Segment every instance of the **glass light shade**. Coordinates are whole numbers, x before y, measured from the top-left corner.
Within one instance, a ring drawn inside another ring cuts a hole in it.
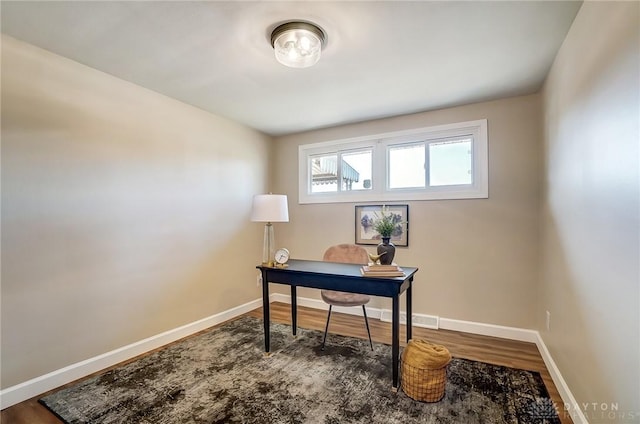
[[[279,26],[273,31],[271,39],[275,54],[276,59],[282,64],[289,67],[298,68],[302,68],[309,67],[317,63],[320,58],[323,45],[325,41],[325,36],[321,29],[312,24],[304,22],[290,22]]]

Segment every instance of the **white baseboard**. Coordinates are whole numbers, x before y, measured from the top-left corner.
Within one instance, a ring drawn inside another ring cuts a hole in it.
[[[574,424],[589,424],[587,419],[560,372],[542,338],[538,332],[535,342],[556,387],[565,405],[558,405],[558,414],[569,413]]]
[[[162,333],[114,350],[43,375],[0,391],[0,409],[6,408],[78,379],[155,349],[223,322],[262,306],[262,299],[258,299],[239,306],[185,325]]]
[[[451,319],[445,318],[440,318],[440,329],[443,329],[480,335],[484,335],[499,338],[536,343],[538,332],[534,330],[525,329],[514,327],[503,326],[476,322]]]
[[[475,334],[484,335],[514,340],[536,343],[539,337],[537,331],[532,330],[466,321],[443,318],[437,316],[413,313],[412,316],[412,325],[416,327],[421,327],[433,329],[443,329]],[[328,305],[323,300],[298,297],[297,302],[298,306],[304,306],[316,309],[328,310]],[[376,318],[386,322],[391,322],[391,310],[377,308],[367,307],[367,313],[369,317]],[[334,307],[332,311],[353,315],[363,316],[362,309],[351,307]],[[291,296],[286,294],[275,293],[270,295],[270,301],[291,304]],[[406,312],[400,311],[400,320],[401,324],[406,324]]]
[[[417,314],[412,314],[412,322],[413,326],[418,327],[437,329],[439,317],[429,315]],[[383,309],[367,306],[367,317],[378,319],[384,322],[391,322],[391,310],[387,309]],[[297,302],[298,306],[304,306],[316,309],[328,310],[328,304],[318,299],[298,297]],[[332,311],[352,315],[363,316],[362,308],[356,307],[347,307],[333,306]],[[270,301],[273,302],[291,303],[290,295],[275,293],[270,295]],[[400,320],[401,324],[406,324],[406,314],[403,310],[400,314]]]

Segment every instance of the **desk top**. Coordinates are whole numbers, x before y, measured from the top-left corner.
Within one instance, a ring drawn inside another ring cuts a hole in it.
[[[383,296],[392,296],[405,290],[413,279],[414,274],[419,270],[414,267],[401,267],[406,276],[401,277],[373,277],[363,276],[360,270],[362,265],[354,264],[291,259],[286,268],[259,266],[257,268],[267,273],[269,282],[303,286],[315,288],[336,290]]]
[[[292,259],[288,263],[289,266],[285,268],[271,267],[264,267],[271,269],[285,270],[289,272],[300,272],[320,274],[325,274],[364,278],[368,278],[362,276],[361,271],[362,265],[358,264],[343,263],[319,261]],[[403,267],[399,267],[404,271],[405,277],[372,277],[370,278],[380,279],[403,280],[414,274],[418,271],[418,268],[412,267]],[[262,265],[255,267],[262,270]]]

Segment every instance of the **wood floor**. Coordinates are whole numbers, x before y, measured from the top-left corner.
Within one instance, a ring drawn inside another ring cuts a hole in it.
[[[446,346],[453,356],[516,368],[525,369],[539,372],[553,401],[560,407],[563,403],[535,344],[444,330],[432,330],[414,327],[412,336],[417,339],[424,339]],[[39,396],[3,410],[0,416],[0,423],[5,424],[58,424],[62,422],[37,402]],[[355,337],[368,338],[362,317],[333,313],[329,332]],[[298,327],[324,331],[327,312],[298,306]],[[373,341],[390,344],[391,338],[391,324],[374,319],[369,319]],[[273,322],[290,323],[290,308],[288,304],[275,303],[271,305],[271,318]],[[572,423],[570,417],[559,408],[560,419],[563,424]],[[246,314],[246,315],[262,318],[262,309],[259,308]],[[404,326],[401,326],[401,340],[405,340]],[[331,344],[330,335],[326,343]]]

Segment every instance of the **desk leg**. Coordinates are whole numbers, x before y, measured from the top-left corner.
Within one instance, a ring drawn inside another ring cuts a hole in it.
[[[392,377],[393,379],[392,390],[397,392],[398,386],[399,358],[399,294],[393,297],[392,300],[393,305],[392,308]]]
[[[292,333],[294,337],[297,335],[297,300],[296,287],[295,285],[291,285],[291,313],[292,329]]]
[[[406,291],[406,338],[407,344],[412,337],[412,281],[411,279],[409,286]]]
[[[269,355],[270,349],[270,313],[269,294],[269,290],[267,276],[265,270],[262,270],[262,281],[263,303],[263,316],[264,332],[265,354]]]

